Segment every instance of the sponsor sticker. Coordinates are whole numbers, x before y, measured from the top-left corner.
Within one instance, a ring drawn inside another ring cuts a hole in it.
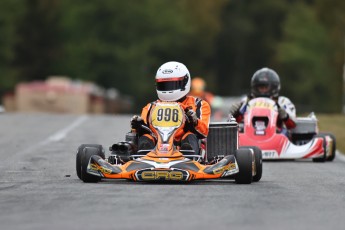
[[[158,149],[160,151],[158,152],[164,153],[168,153],[170,148],[170,144],[161,144]]]
[[[173,73],[173,70],[169,69],[166,69],[161,72],[164,74],[169,74]]]
[[[262,155],[264,159],[267,158],[277,158],[278,156],[278,155],[277,151],[273,150],[263,150],[262,153]]]
[[[238,173],[239,171],[237,164],[238,163],[232,163],[229,165],[229,169],[223,173],[222,177],[225,177]]]
[[[90,170],[94,171],[95,172],[99,172],[107,174],[111,174],[112,172],[112,170],[101,166],[99,166],[95,164],[91,163],[90,166]]]

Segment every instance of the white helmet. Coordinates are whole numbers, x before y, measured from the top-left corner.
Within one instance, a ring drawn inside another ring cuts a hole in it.
[[[158,69],[156,76],[156,87],[158,98],[163,101],[176,101],[180,99],[189,93],[191,84],[191,79],[190,74],[188,70],[184,64],[175,61],[171,61],[164,64]]]

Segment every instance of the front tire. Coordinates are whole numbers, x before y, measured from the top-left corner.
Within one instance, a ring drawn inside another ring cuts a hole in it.
[[[256,182],[260,181],[260,180],[262,176],[263,168],[263,166],[262,161],[263,163],[262,156],[262,152],[260,148],[256,146],[241,146],[240,149],[252,149],[254,153],[255,157],[256,174],[257,175],[253,176],[253,181]]]
[[[97,155],[104,159],[105,159],[104,149],[103,149],[102,145],[92,144],[84,144],[80,146],[79,146],[76,157],[76,169],[78,178],[84,181],[85,182],[96,182],[100,181],[100,178],[96,176],[88,174],[87,171],[87,167],[90,159],[92,155]]]
[[[239,168],[239,174],[238,172],[235,176],[235,182],[238,184],[251,184],[252,180],[253,180],[252,171],[252,162],[253,158],[252,153],[250,149],[237,149],[235,153],[236,160]]]

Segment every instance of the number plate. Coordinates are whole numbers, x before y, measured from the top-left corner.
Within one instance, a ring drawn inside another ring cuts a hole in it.
[[[274,101],[269,99],[263,98],[259,98],[255,99],[252,99],[254,100],[250,101],[248,105],[249,109],[256,108],[264,108],[272,110],[274,109],[275,105]]]
[[[183,121],[184,113],[180,106],[177,104],[157,104],[153,110],[151,114],[151,122],[153,126],[158,127],[177,127],[181,125]]]

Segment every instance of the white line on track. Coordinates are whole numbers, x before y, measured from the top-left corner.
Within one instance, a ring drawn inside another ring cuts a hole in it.
[[[37,143],[37,144],[30,147],[23,151],[22,154],[25,154],[33,151],[52,142],[56,142],[60,141],[65,138],[68,134],[70,132],[86,121],[89,117],[85,115],[78,117],[76,120],[66,127],[58,131],[41,142]]]
[[[85,115],[80,117],[71,124],[63,129],[54,134],[49,137],[48,137],[47,141],[50,142],[55,142],[60,141],[66,137],[68,133],[80,125],[88,119],[89,118]]]

